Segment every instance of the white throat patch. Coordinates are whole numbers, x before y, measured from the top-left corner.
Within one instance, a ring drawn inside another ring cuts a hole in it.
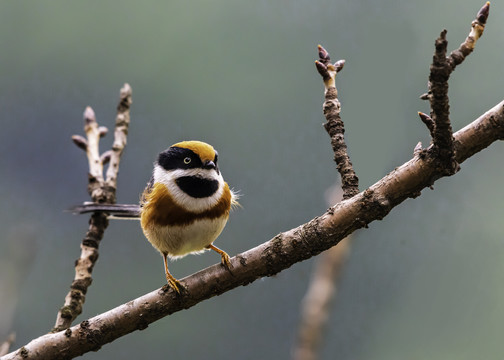
[[[222,198],[224,181],[222,175],[214,169],[182,169],[166,170],[158,164],[155,164],[153,173],[154,183],[159,183],[164,184],[177,204],[189,211],[199,213],[211,208]],[[176,179],[184,176],[195,176],[210,180],[215,180],[219,183],[217,191],[210,196],[203,198],[195,198],[182,191],[176,183]]]

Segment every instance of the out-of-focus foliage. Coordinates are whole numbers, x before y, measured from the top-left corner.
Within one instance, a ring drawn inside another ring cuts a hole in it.
[[[318,42],[324,45],[335,59],[346,58],[346,66],[337,79],[349,150],[363,189],[411,157],[417,141],[429,142],[428,132],[417,118],[416,111],[428,112],[428,104],[417,98],[425,91],[435,36],[447,27],[450,50],[462,42],[481,3],[467,0],[429,1],[369,0],[254,1],[244,2],[215,0],[182,2],[14,1],[0,4],[0,339],[11,330],[17,331],[17,347],[50,329],[73,277],[73,267],[87,224],[87,216],[75,217],[62,210],[86,200],[87,165],[84,154],[71,143],[70,135],[82,132],[82,113],[86,105],[93,106],[100,124],[112,128],[119,88],[128,81],[133,89],[132,124],[120,171],[118,197],[120,202],[135,202],[149,177],[154,155],[176,141],[200,138],[219,149],[221,168],[228,182],[242,193],[242,208],[236,211],[217,244],[233,255],[250,248],[325,211],[324,192],[337,178],[328,137],[322,127],[323,86],[313,64]],[[321,356],[325,359],[464,359],[500,357],[504,350],[500,334],[504,332],[502,215],[503,211],[502,144],[496,144],[463,164],[461,172],[395,209],[387,218],[358,233],[331,316]],[[261,280],[169,317],[84,357],[88,359],[159,357],[198,359],[287,359],[295,336],[299,306],[310,276],[312,259],[272,278]],[[113,222],[106,232],[81,320],[102,312],[163,285],[162,260],[143,237],[137,222]],[[451,111],[454,129],[459,129],[504,98],[502,80],[504,13],[498,2],[492,6],[487,28],[475,51],[453,75],[450,85]],[[213,253],[179,259],[170,269],[178,279],[219,260]],[[111,136],[103,139],[103,150],[111,145]]]

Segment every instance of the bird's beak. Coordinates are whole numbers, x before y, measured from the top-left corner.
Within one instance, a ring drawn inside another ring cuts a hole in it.
[[[213,161],[209,160],[208,160],[204,162],[204,165],[203,163],[205,169],[215,169],[216,167],[215,163]]]
[[[205,161],[203,165],[203,168],[208,169],[215,169],[219,174],[219,170],[217,166],[213,161],[209,160],[207,161]]]

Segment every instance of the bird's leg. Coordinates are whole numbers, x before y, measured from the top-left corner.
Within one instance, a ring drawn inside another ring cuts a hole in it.
[[[221,261],[222,265],[226,267],[229,271],[232,267],[232,264],[231,264],[229,255],[224,251],[218,248],[212,244],[211,244],[207,246],[207,248],[213,250],[221,255]]]
[[[180,294],[180,290],[179,287],[181,286],[178,280],[173,277],[170,273],[168,269],[167,258],[167,254],[162,253],[164,254],[162,254],[163,257],[165,269],[166,279],[168,284],[173,290],[179,294]]]

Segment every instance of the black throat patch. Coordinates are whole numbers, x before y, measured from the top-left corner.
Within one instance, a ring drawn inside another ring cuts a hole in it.
[[[196,198],[203,198],[208,197],[212,195],[218,190],[219,184],[217,180],[212,180],[203,178],[196,176],[185,176],[177,178],[175,181],[176,183],[180,188],[180,189],[190,196]]]

